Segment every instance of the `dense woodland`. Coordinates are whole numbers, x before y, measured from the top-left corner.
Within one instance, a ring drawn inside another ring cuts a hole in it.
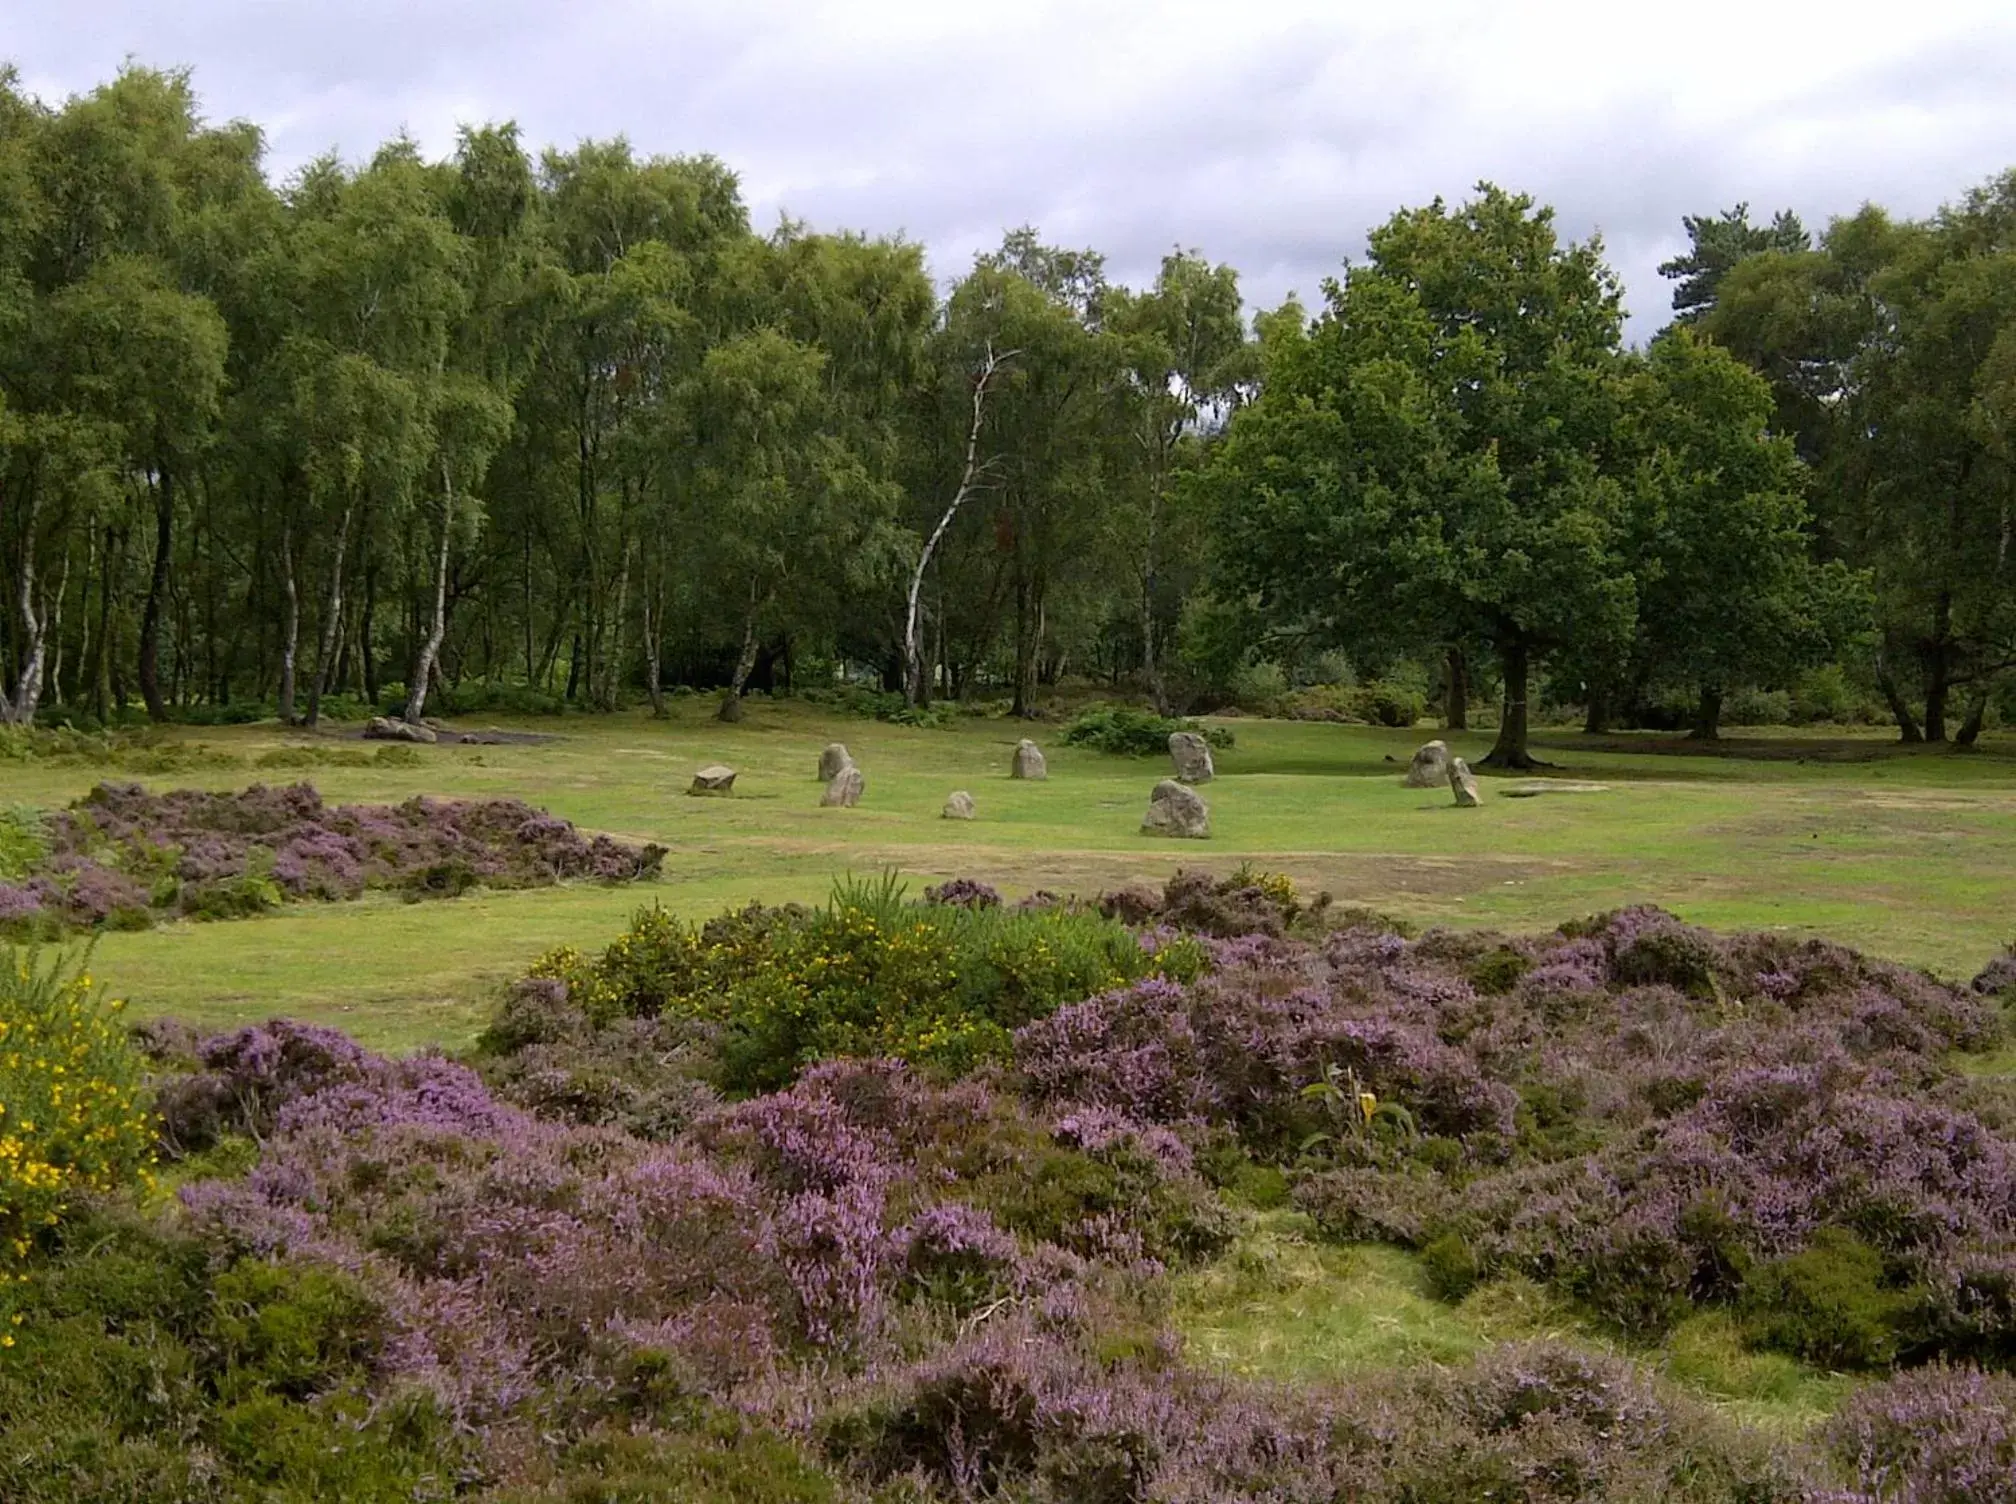
[[[2016,659],[2011,447],[2016,440],[2016,172],[1913,222],[1868,207],[1813,236],[1788,214],[1758,225],[1743,208],[1687,220],[1671,325],[1640,350],[1625,346],[1619,286],[1597,242],[1564,242],[1545,207],[1497,188],[1393,215],[1316,309],[1247,310],[1233,269],[1178,250],[1143,289],[1110,282],[1101,256],[1017,230],[945,288],[911,242],[785,223],[759,234],[727,166],[710,157],[642,158],[620,139],[532,155],[511,125],[466,129],[445,162],[396,139],[359,166],[324,158],[275,187],[255,124],[205,122],[188,76],[137,69],[59,106],[0,85],[0,715],[86,724],[275,713],[312,722],[342,705],[613,708],[691,686],[741,695],[867,680],[910,701],[1000,695],[1020,714],[1066,675],[1193,710],[1359,680],[1416,686],[1454,723],[1496,715],[1499,763],[1522,764],[1531,719],[1574,714],[1591,727],[1683,723],[1710,737],[1739,696],[1793,695],[1815,720],[1878,705],[1909,740],[1972,742],[1995,719]]]

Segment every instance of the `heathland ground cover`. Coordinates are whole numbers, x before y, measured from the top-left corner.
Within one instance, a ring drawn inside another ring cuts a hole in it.
[[[1603,791],[1505,798],[1523,779],[1486,779],[1484,809],[1457,812],[1442,792],[1402,790],[1398,773],[1428,731],[1235,719],[1236,745],[1218,751],[1210,842],[1160,842],[1137,831],[1149,787],[1167,765],[1064,746],[1058,724],[958,716],[942,729],[912,729],[755,697],[741,725],[719,725],[700,698],[674,701],[664,722],[640,714],[525,721],[555,739],[531,744],[421,747],[416,758],[261,769],[259,761],[304,745],[274,725],[163,732],[171,744],[199,741],[229,762],[191,754],[171,773],[108,770],[85,761],[0,764],[5,805],[58,809],[110,775],[160,789],[311,781],[329,803],[398,802],[413,796],[518,798],[593,831],[668,847],[661,881],[637,887],[566,886],[460,897],[452,915],[385,897],[225,924],[174,924],[101,938],[93,968],[140,1013],[169,1013],[211,1026],[280,1014],[338,1024],[375,1048],[466,1043],[480,1026],[490,995],[542,951],[615,933],[641,900],[695,918],[750,900],[817,900],[837,873],[895,867],[922,884],[964,874],[1017,894],[1043,888],[1088,893],[1199,864],[1227,871],[1245,859],[1289,874],[1303,887],[1424,923],[1531,930],[1628,903],[1655,902],[1712,927],[1819,934],[1955,978],[1970,976],[2010,938],[2016,843],[2016,749],[1991,738],[1972,754],[1898,748],[1879,734],[1730,736],[1706,755],[1677,742],[1540,733],[1535,744],[1567,780],[1605,784]],[[867,774],[867,797],[853,811],[817,808],[816,755],[828,740],[844,740]],[[1019,784],[1006,777],[1014,741],[1027,733],[1046,745],[1049,781]],[[693,769],[718,759],[740,770],[733,799],[688,798]],[[980,819],[946,822],[939,809],[954,787],[976,793]],[[1483,752],[1486,732],[1449,738],[1459,754]]]
[[[76,1057],[103,1096],[19,1129],[35,1179],[80,1143],[107,1143],[130,1189],[94,1197],[86,1179],[0,1254],[21,1277],[0,1288],[0,1487],[10,1499],[843,1501],[1335,1501],[2007,1501],[2016,1495],[2016,1082],[1975,1065],[2009,1035],[2016,962],[2006,955],[1963,988],[1831,943],[1784,934],[1717,935],[1650,907],[1614,911],[1529,937],[1407,926],[1253,871],[1015,904],[970,877],[909,897],[894,880],[840,882],[820,905],[752,906],[693,925],[648,909],[605,946],[550,952],[499,999],[473,1051],[386,1059],[333,1030],[280,1020],[201,1035],[165,1022],[142,1028],[164,1174],[146,1174],[123,1063],[84,989],[0,974],[1,1001],[50,1038],[95,1037]]]

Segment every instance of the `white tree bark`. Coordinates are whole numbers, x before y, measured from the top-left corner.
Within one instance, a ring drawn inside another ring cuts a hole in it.
[[[19,679],[11,703],[0,695],[0,719],[24,726],[33,722],[42,687],[47,618],[37,605],[34,547],[40,500],[31,494],[27,512],[18,582],[18,607],[25,631],[25,651]]]
[[[432,622],[409,679],[404,719],[410,724],[419,724],[423,717],[428,690],[435,663],[445,636],[445,601],[454,513],[454,496],[448,464],[444,455],[442,462],[443,502],[442,521],[436,563]]]
[[[983,464],[978,455],[987,393],[998,371],[1019,352],[1010,351],[997,355],[989,343],[974,385],[964,467],[959,486],[926,542],[912,576],[908,592],[905,631],[905,687],[907,704],[916,705],[925,697],[924,670],[919,631],[921,589],[925,576],[936,550],[958,511],[976,489],[991,460]]]

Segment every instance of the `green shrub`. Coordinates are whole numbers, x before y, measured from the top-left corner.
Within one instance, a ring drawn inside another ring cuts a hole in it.
[[[119,1020],[120,1003],[107,1001],[80,966],[59,957],[45,965],[32,953],[14,950],[0,956],[0,1318],[7,1318],[11,1276],[78,1198],[149,1179],[155,1131],[142,1084],[142,1061]],[[12,1343],[0,1322],[0,1346]]]
[[[655,908],[639,912],[630,929],[593,962],[568,948],[540,958],[531,975],[565,981],[572,1002],[593,1022],[666,1015],[720,1024],[719,1085],[734,1092],[782,1086],[808,1061],[834,1056],[893,1056],[956,1075],[1008,1052],[1009,1031],[1062,1005],[1148,975],[1195,976],[1204,956],[1197,943],[1180,941],[1149,955],[1127,927],[1089,911],[1063,906],[1038,909],[970,908],[907,902],[899,885],[842,881],[828,904],[818,910],[748,908],[694,928]]]
[[[410,1503],[456,1498],[473,1462],[450,1422],[426,1398],[404,1389],[363,1393],[382,1344],[383,1320],[374,1302],[350,1277],[328,1269],[255,1260],[220,1264],[200,1240],[126,1210],[100,1209],[64,1221],[33,1266],[17,1348],[0,1361],[0,1497],[12,1504],[65,1504],[82,1498],[181,1504],[198,1499],[293,1504],[332,1499]]]
[[[1288,676],[1280,664],[1269,660],[1242,667],[1232,678],[1232,698],[1239,708],[1254,714],[1272,716],[1281,714],[1286,706],[1290,689]]]
[[[956,705],[948,701],[912,707],[900,692],[874,690],[859,684],[828,688],[813,688],[798,692],[798,698],[863,718],[927,729],[941,729],[951,723],[957,713]]]
[[[1742,1301],[1747,1330],[1753,1342],[1834,1369],[1876,1368],[1890,1363],[1897,1354],[1899,1325],[1912,1305],[1907,1295],[1885,1288],[1883,1256],[1843,1228],[1822,1227],[1804,1251],[1756,1268],[1744,1286]]]
[[[1279,713],[1289,719],[1343,723],[1363,720],[1357,687],[1341,683],[1318,683],[1294,689],[1282,699]]]
[[[1148,711],[1111,706],[1091,709],[1079,715],[1064,731],[1060,740],[1070,745],[1084,746],[1115,755],[1142,756],[1167,756],[1169,736],[1177,732],[1200,732],[1213,748],[1230,748],[1235,742],[1230,729],[1203,725],[1194,721],[1163,718]]]
[[[178,903],[185,914],[197,920],[222,920],[249,917],[279,908],[285,902],[285,895],[277,883],[269,877],[251,873],[182,886]]]
[[[1784,726],[1792,723],[1794,715],[1793,697],[1784,690],[1767,690],[1745,687],[1730,692],[1725,699],[1722,712],[1722,722],[1734,726]]]
[[[482,884],[482,878],[468,861],[458,858],[452,858],[415,869],[403,879],[399,890],[409,902],[425,899],[457,897]]]
[[[568,1449],[559,1462],[560,1476],[545,1485],[511,1490],[497,1496],[498,1504],[760,1504],[835,1504],[858,1496],[811,1460],[797,1444],[775,1432],[727,1412],[713,1412],[675,1434],[598,1431]]]
[[[1469,969],[1469,979],[1478,992],[1490,996],[1500,996],[1511,992],[1534,965],[1530,958],[1512,947],[1500,945],[1481,958]]]
[[[1377,725],[1393,728],[1412,727],[1426,711],[1426,696],[1422,690],[1411,685],[1373,679],[1358,686],[1354,695],[1359,714],[1363,719]]]
[[[31,868],[46,854],[47,844],[41,820],[37,813],[24,807],[0,809],[0,881],[18,880],[27,876]]]
[[[1475,1249],[1461,1233],[1451,1229],[1425,1242],[1420,1251],[1423,1270],[1431,1289],[1439,1298],[1449,1301],[1460,1301],[1480,1283],[1483,1273],[1482,1263]]]
[[[952,1158],[960,1185],[960,1198],[986,1211],[1002,1228],[1028,1238],[1051,1243],[1087,1257],[1113,1256],[1101,1242],[1117,1233],[1138,1238],[1141,1256],[1169,1263],[1189,1262],[1221,1252],[1234,1234],[1234,1218],[1223,1201],[1202,1180],[1173,1176],[1139,1149],[1126,1141],[1090,1151],[1058,1143],[1043,1126],[1003,1114]]]
[[[216,1277],[204,1337],[232,1380],[224,1398],[276,1395],[299,1400],[327,1390],[369,1366],[382,1347],[385,1325],[381,1311],[359,1284],[339,1271],[246,1258]]]

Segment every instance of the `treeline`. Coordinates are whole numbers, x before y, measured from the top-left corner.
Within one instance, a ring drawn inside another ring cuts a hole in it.
[[[1529,704],[1574,705],[1600,730],[1684,695],[1709,735],[1726,697],[1828,663],[1890,704],[1908,735],[1973,737],[2011,660],[2008,438],[2016,381],[2010,179],[1919,225],[1865,211],[1812,243],[1795,220],[1690,219],[1675,327],[1642,353],[1623,348],[1618,288],[1596,244],[1562,244],[1545,210],[1501,192],[1396,215],[1311,317],[1297,305],[1251,315],[1231,269],[1178,251],[1141,290],[1110,283],[1100,257],[1015,230],[941,296],[912,243],[784,225],[754,232],[732,172],[710,157],[641,159],[619,140],[530,155],[510,125],[467,129],[445,162],[395,140],[359,167],[321,159],[277,189],[264,176],[257,128],[204,122],[186,76],[138,70],[54,108],[0,75],[0,676],[7,719],[323,712],[333,696],[422,713],[441,695],[608,707],[684,685],[742,693],[867,676],[914,701],[988,691],[1030,710],[1042,684],[1073,674],[1142,689],[1164,710],[1222,702],[1246,685],[1376,677],[1418,683],[1460,724],[1472,703],[1503,697],[1501,759],[1522,761]]]

